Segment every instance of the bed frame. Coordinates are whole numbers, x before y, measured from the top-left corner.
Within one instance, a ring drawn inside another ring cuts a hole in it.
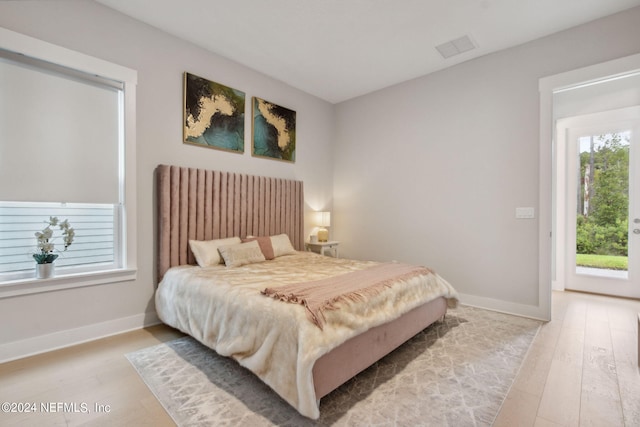
[[[170,267],[187,264],[195,264],[195,259],[188,246],[188,239],[207,240],[238,236],[288,234],[295,249],[304,250],[304,206],[303,183],[299,181],[165,165],[159,165],[156,170],[158,218],[158,283]],[[314,389],[318,400],[396,348],[432,323],[444,317],[448,306],[445,298],[440,297],[413,310],[388,323],[373,328],[349,340],[318,359],[313,368]]]

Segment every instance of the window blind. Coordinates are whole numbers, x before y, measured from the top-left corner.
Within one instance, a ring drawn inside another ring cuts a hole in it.
[[[116,236],[117,206],[105,204],[71,204],[35,203],[0,203],[0,274],[24,271],[32,271],[34,267],[33,253],[37,252],[35,233],[44,229],[48,224],[50,215],[57,217],[60,221],[67,219],[75,231],[75,239],[65,252],[62,234],[58,227],[51,227],[56,251],[59,256],[55,262],[56,268],[104,265],[114,267],[115,260],[114,243]]]
[[[121,136],[120,108],[122,95],[122,85],[74,70],[0,50],[0,200],[93,203],[119,204],[119,155]]]

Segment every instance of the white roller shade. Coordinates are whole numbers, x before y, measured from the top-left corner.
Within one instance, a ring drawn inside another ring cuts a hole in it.
[[[121,103],[121,90],[101,83],[93,76],[84,77],[61,72],[54,66],[50,69],[0,58],[0,200],[9,201],[75,202],[80,203],[119,203],[119,159]]]

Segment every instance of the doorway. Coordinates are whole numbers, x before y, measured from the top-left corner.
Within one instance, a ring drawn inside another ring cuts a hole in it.
[[[564,256],[567,242],[565,231],[566,186],[558,185],[558,167],[566,158],[566,150],[559,150],[556,129],[556,125],[559,119],[618,109],[633,106],[640,106],[640,84],[631,85],[623,94],[605,90],[590,101],[576,99],[559,102],[559,98],[589,92],[575,89],[603,88],[605,82],[626,81],[630,78],[640,79],[640,53],[542,78],[539,81],[540,101],[539,187],[539,293],[539,306],[540,318],[551,319],[551,290],[563,290],[565,286],[566,257]],[[605,108],[593,109],[597,98],[608,104]],[[629,176],[630,182],[640,182],[640,176]],[[640,254],[629,253],[629,259],[637,259]],[[638,240],[640,236],[632,233],[632,237]],[[634,206],[636,216],[640,207]]]
[[[634,178],[640,169],[638,162],[640,127],[640,106],[636,106],[560,119],[556,124],[556,136],[558,156],[556,185],[558,195],[557,210],[558,240],[564,240],[555,244],[559,250],[556,262],[564,273],[564,288],[616,296],[640,297],[640,279],[638,261],[640,222],[638,210],[638,184]]]

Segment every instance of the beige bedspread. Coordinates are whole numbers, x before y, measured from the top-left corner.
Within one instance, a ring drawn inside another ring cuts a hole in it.
[[[308,320],[303,306],[283,303],[260,294],[263,289],[322,279],[371,267],[377,263],[332,258],[304,252],[283,256],[270,261],[233,268],[219,267],[202,268],[193,266],[174,267],[167,271],[156,293],[156,310],[162,321],[187,333],[224,356],[232,357],[253,372],[303,415],[315,419],[319,417],[312,376],[312,368],[317,359],[350,338],[378,325],[394,319],[416,307],[440,296],[448,298],[453,305],[457,300],[456,291],[441,277],[433,273],[408,279],[362,301],[341,302],[343,309],[326,311],[325,316],[326,322],[323,331]]]

